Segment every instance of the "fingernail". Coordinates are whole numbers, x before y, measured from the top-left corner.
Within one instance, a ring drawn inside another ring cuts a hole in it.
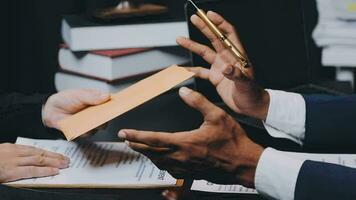
[[[128,146],[130,146],[130,142],[129,141],[125,141],[125,144]]]
[[[218,14],[215,12],[210,10],[210,11],[207,12],[207,14],[211,13],[212,14]]]
[[[66,156],[62,156],[62,160],[70,161],[70,158]]]
[[[181,87],[183,88],[180,88],[179,92],[180,96],[183,96],[181,97],[186,96],[192,93],[193,91],[190,89],[186,87]]]
[[[65,169],[69,167],[69,164],[67,163],[61,163],[60,167],[58,168],[63,169]]]
[[[186,38],[179,36],[178,38],[177,36],[176,43],[180,45],[184,42]]]
[[[62,165],[67,166],[68,166],[70,162],[67,160],[62,160],[61,163]]]
[[[118,133],[118,137],[122,139],[126,139],[126,135],[127,136],[125,132],[124,131],[121,131]]]

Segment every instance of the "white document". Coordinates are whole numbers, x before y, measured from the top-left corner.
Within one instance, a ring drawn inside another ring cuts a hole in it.
[[[299,158],[315,161],[330,163],[336,164],[348,167],[356,168],[356,154],[316,154],[296,153],[292,153],[286,152],[289,156]],[[198,191],[208,192],[221,193],[226,193],[249,194],[257,194],[257,191],[253,189],[242,187],[244,186],[238,185],[222,185],[214,184],[204,180],[195,180],[192,185],[191,190]]]
[[[153,187],[164,187],[175,186],[178,181],[167,172],[159,169],[146,157],[133,151],[124,143],[108,142],[88,143],[78,144],[71,142],[60,140],[37,140],[22,138],[18,138],[16,144],[33,146],[54,152],[60,153],[67,156],[71,159],[70,167],[66,169],[61,170],[59,175],[51,177],[28,179],[9,183],[8,185],[24,187],[55,187],[64,188],[68,187],[73,188],[122,188]]]
[[[257,191],[254,189],[247,188],[240,185],[221,185],[212,183],[205,180],[195,180],[192,185],[191,190],[198,191],[206,192],[223,193],[228,193],[247,194],[257,194]]]

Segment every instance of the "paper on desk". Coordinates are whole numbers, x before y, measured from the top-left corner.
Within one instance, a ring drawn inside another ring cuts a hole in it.
[[[257,194],[257,191],[254,189],[247,188],[240,185],[223,185],[215,184],[205,180],[195,180],[192,185],[191,190],[198,191],[206,192],[223,193],[229,193],[248,194]]]
[[[193,77],[194,73],[188,71],[182,67],[172,66],[141,81],[124,90],[112,95],[112,99],[108,102],[98,106],[90,107],[70,117],[64,119],[59,122],[59,126],[68,140],[72,140],[82,135],[119,116],[169,90],[181,83]]]
[[[286,152],[289,156],[297,158],[323,162],[336,164],[349,167],[356,168],[356,154],[316,154],[296,153],[292,153]],[[191,190],[198,191],[206,192],[223,193],[228,193],[249,194],[257,194],[257,190],[247,188],[240,185],[224,185],[214,184],[204,180],[195,180],[192,185]]]
[[[79,144],[62,140],[38,140],[22,138],[18,138],[16,144],[28,145],[63,154],[71,158],[70,168],[61,170],[59,175],[51,177],[29,179],[8,183],[7,185],[18,187],[55,188],[147,188],[180,186],[180,182],[175,179],[167,172],[159,169],[146,157],[131,150],[125,143],[105,142]]]

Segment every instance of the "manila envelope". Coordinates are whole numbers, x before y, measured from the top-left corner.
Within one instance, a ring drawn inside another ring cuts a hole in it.
[[[155,74],[113,95],[112,93],[111,100],[101,105],[89,107],[71,116],[59,121],[59,127],[68,140],[72,140],[96,128],[121,115],[146,102],[169,90],[183,82],[193,77],[194,73],[188,71],[184,68],[175,65],[170,67]]]

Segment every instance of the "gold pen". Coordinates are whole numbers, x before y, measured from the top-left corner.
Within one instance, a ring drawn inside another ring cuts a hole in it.
[[[228,48],[234,56],[238,59],[241,64],[241,66],[239,66],[240,71],[246,76],[248,77],[246,70],[249,66],[249,64],[248,60],[238,49],[228,38],[225,34],[223,34],[215,24],[211,22],[211,21],[207,16],[207,15],[204,10],[200,9],[192,0],[188,0],[197,10],[197,14],[204,22],[215,35],[219,38],[226,48]]]

